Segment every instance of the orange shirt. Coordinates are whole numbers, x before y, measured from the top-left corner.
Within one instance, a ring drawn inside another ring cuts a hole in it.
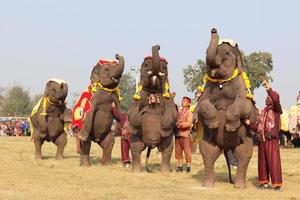
[[[189,108],[180,108],[178,112],[178,119],[177,124],[180,124],[179,129],[179,136],[184,137],[189,137],[190,135],[190,131],[192,127],[193,121],[193,115]]]

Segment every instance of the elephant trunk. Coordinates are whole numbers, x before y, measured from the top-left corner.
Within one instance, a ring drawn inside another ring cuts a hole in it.
[[[207,65],[212,66],[218,66],[217,59],[216,60],[217,54],[217,50],[219,38],[219,36],[216,29],[214,27],[211,31],[211,38],[209,46],[208,45],[206,60]]]
[[[159,54],[160,46],[158,45],[154,46],[152,48],[152,62],[153,70],[154,74],[158,74],[158,73],[160,69],[160,59]]]
[[[125,64],[124,57],[118,54],[116,54],[115,58],[116,56],[116,58],[119,62],[118,66],[116,67],[118,67],[116,71],[116,73],[117,77],[121,77],[121,76],[123,73]]]

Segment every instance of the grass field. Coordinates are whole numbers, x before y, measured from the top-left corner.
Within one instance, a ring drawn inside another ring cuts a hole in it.
[[[79,167],[79,157],[76,153],[74,138],[69,138],[65,151],[65,160],[61,161],[55,161],[55,155],[56,147],[51,143],[45,143],[43,147],[43,159],[40,161],[34,161],[34,147],[29,138],[23,137],[0,137],[0,199],[6,200],[13,199],[26,199],[30,200],[43,199],[71,199],[75,200],[88,199],[108,199],[124,200],[128,199],[149,200],[157,199],[161,200],[218,199],[300,199],[300,149],[281,149],[284,184],[282,192],[268,191],[260,191],[256,189],[257,179],[257,148],[254,149],[253,156],[248,169],[247,178],[247,188],[243,190],[235,189],[232,185],[228,183],[228,175],[225,160],[223,156],[219,158],[215,166],[217,180],[214,189],[204,189],[200,187],[203,173],[203,167],[201,155],[197,154],[193,154],[192,173],[188,174],[178,174],[174,171],[167,175],[159,173],[160,155],[153,151],[150,160],[150,166],[153,170],[153,173],[143,172],[139,174],[132,174],[130,169],[123,168],[120,158],[120,141],[117,137],[113,152],[113,164],[110,166],[103,166],[99,161],[99,157],[101,152],[97,145],[93,144],[91,154],[92,162],[92,166],[88,168]],[[177,167],[175,160],[173,155],[171,162],[173,170]],[[143,163],[145,158],[145,151],[143,157]]]

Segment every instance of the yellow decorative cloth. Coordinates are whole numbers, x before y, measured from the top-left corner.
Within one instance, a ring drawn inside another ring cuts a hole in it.
[[[283,112],[280,116],[280,123],[281,121],[280,125],[281,125],[280,129],[284,131],[288,131],[289,130],[288,126],[289,128],[288,124],[289,126],[289,112],[284,110],[283,111]]]

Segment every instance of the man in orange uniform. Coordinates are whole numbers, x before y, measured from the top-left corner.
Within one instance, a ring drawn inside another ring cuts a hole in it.
[[[177,129],[178,127],[178,134],[175,138],[175,157],[178,161],[178,168],[175,172],[183,172],[183,157],[182,152],[184,152],[187,166],[186,171],[188,174],[191,170],[191,160],[192,162],[191,153],[191,137],[190,139],[191,130],[193,122],[193,115],[189,108],[191,103],[191,99],[188,97],[183,97],[181,105],[182,107],[179,109],[178,114]]]

